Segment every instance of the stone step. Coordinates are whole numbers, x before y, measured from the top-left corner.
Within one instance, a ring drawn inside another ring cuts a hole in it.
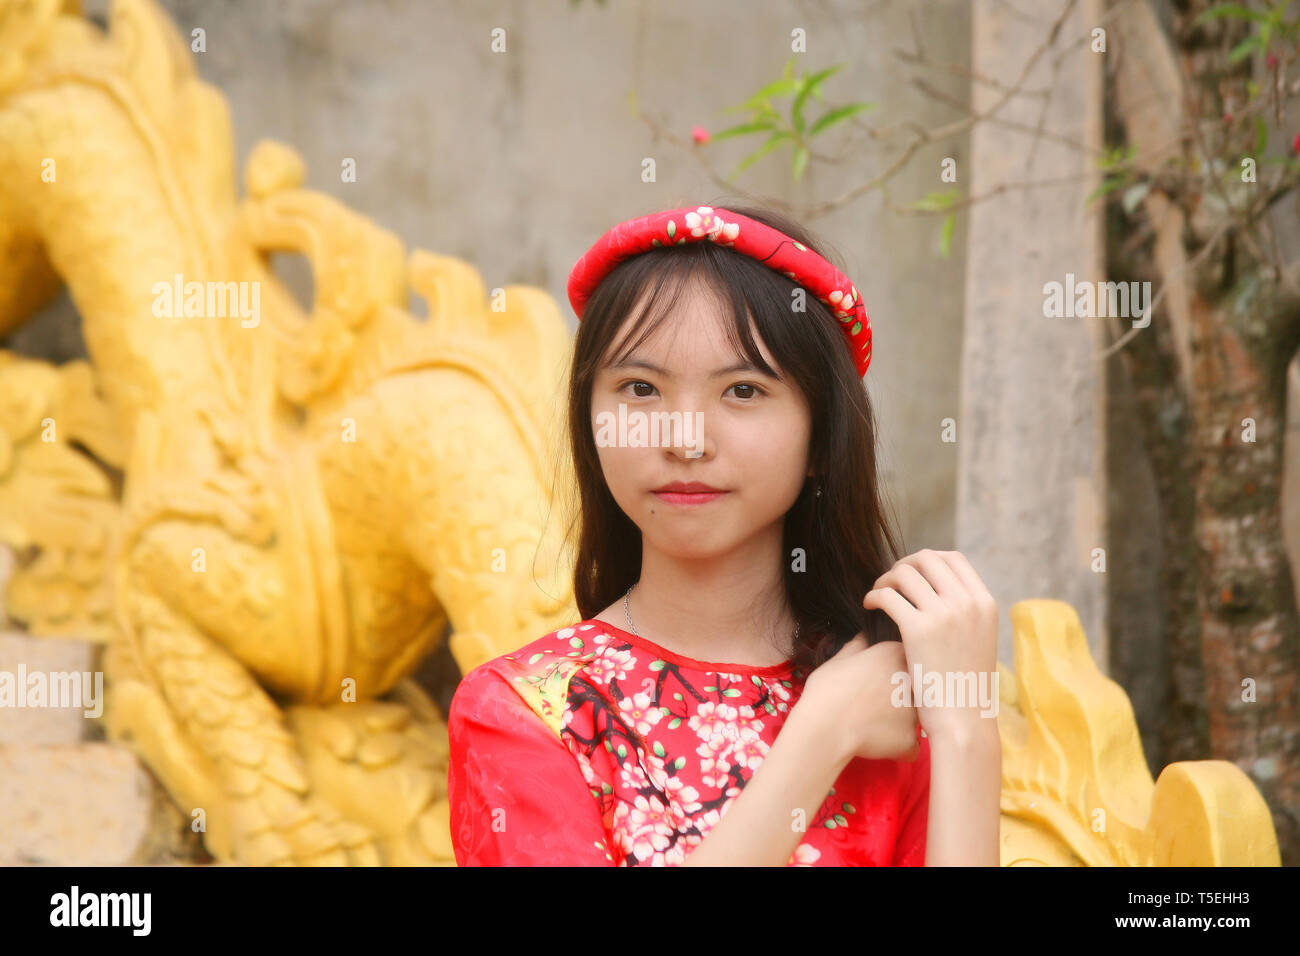
[[[189,835],[186,823],[157,782],[129,750],[111,742],[87,741],[53,745],[0,744],[0,865],[122,865],[184,863],[198,856],[198,834]]]
[[[103,645],[66,637],[36,637],[16,632],[0,632],[0,744],[70,744],[92,737],[101,737],[98,717],[86,717],[86,712],[102,711],[104,682],[101,663]],[[32,690],[37,684],[46,688],[42,706],[17,706],[35,701]],[[55,706],[61,703],[72,703],[78,706]]]

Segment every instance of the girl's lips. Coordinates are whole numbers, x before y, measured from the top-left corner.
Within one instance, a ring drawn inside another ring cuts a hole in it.
[[[703,493],[663,492],[654,491],[655,495],[667,503],[690,506],[704,504],[720,498],[729,492],[724,491]]]

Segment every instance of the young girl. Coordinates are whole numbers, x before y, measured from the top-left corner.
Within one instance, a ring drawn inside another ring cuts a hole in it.
[[[974,703],[908,695],[911,674],[968,675],[996,671],[996,605],[961,553],[924,551],[902,558],[877,485],[874,416],[862,378],[871,359],[871,328],[857,290],[799,225],[769,210],[735,205],[668,210],[616,225],[573,267],[568,293],[580,321],[569,379],[569,429],[579,505],[574,597],[584,619],[472,670],[457,688],[449,713],[451,830],[459,865],[997,865],[1001,770],[997,724]],[[680,423],[682,431],[636,428],[645,420]]]

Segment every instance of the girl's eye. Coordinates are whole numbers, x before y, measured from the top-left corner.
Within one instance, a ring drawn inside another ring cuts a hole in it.
[[[630,387],[634,389],[633,397],[650,397],[656,388],[648,382],[640,381],[628,381],[621,386],[620,390],[626,389]],[[767,394],[762,388],[750,383],[737,383],[729,389],[743,389],[747,391],[736,396],[743,401],[749,401],[758,395]],[[636,387],[645,387],[651,391],[647,393],[635,392]]]
[[[745,394],[737,394],[737,397],[746,400],[752,399],[757,394],[766,394],[763,390],[757,386],[749,383],[738,383],[731,388],[740,389],[746,389],[750,391]]]

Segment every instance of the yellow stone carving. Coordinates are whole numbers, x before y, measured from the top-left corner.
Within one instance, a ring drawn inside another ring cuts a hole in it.
[[[302,188],[303,162],[287,145],[258,143],[245,164],[243,201],[236,194],[230,124],[222,96],[196,78],[188,49],[150,0],[116,0],[106,34],[80,18],[72,2],[0,0],[0,335],[18,326],[65,285],[79,310],[92,363],[51,364],[0,352],[0,538],[20,552],[7,604],[33,633],[107,641],[108,728],[152,769],[184,812],[205,824],[205,844],[218,860],[251,864],[450,864],[444,719],[408,675],[451,625],[450,648],[463,673],[577,619],[554,506],[573,489],[562,434],[562,378],[571,341],[556,303],[541,289],[507,286],[500,312],[470,263],[417,250],[329,197]],[[1126,696],[1095,669],[1072,608],[1056,601],[1016,604],[1016,676],[1002,666],[1004,865],[1278,865],[1277,845],[1264,801],[1240,769],[1219,760],[1172,765],[1152,784]],[[312,265],[315,299],[306,315],[268,267],[274,252],[302,253]],[[427,322],[406,312],[408,289],[429,302]]]
[[[259,143],[246,162],[244,201],[236,197],[228,116],[221,95],[196,78],[188,50],[152,2],[116,2],[105,34],[58,4],[4,2],[0,12],[0,332],[14,328],[65,284],[78,309],[92,361],[62,368],[5,354],[0,389],[0,534],[25,557],[10,589],[10,608],[37,633],[93,634],[107,640],[108,729],[140,754],[185,812],[204,822],[206,847],[220,860],[247,863],[450,863],[444,720],[408,676],[453,622],[451,651],[464,671],[573,620],[571,576],[558,557],[559,521],[544,512],[556,467],[551,417],[570,341],[555,301],[538,289],[510,286],[494,313],[479,275],[463,261],[417,251],[407,261],[399,239],[326,196],[301,189],[302,163],[287,146]],[[315,301],[306,315],[268,268],[272,252],[301,252],[314,269]],[[429,300],[427,322],[406,313],[408,288]],[[126,474],[121,491],[81,447]]]
[[[1018,602],[1010,609],[1014,635],[1015,673],[999,662],[999,729],[1003,753],[1001,856],[1003,865],[1172,866],[1281,866],[1279,847],[1268,806],[1248,776],[1234,764],[1224,760],[1186,761],[1170,764],[1154,783],[1145,759],[1131,704],[1122,688],[1097,670],[1076,612],[1065,602],[1038,599]]]

